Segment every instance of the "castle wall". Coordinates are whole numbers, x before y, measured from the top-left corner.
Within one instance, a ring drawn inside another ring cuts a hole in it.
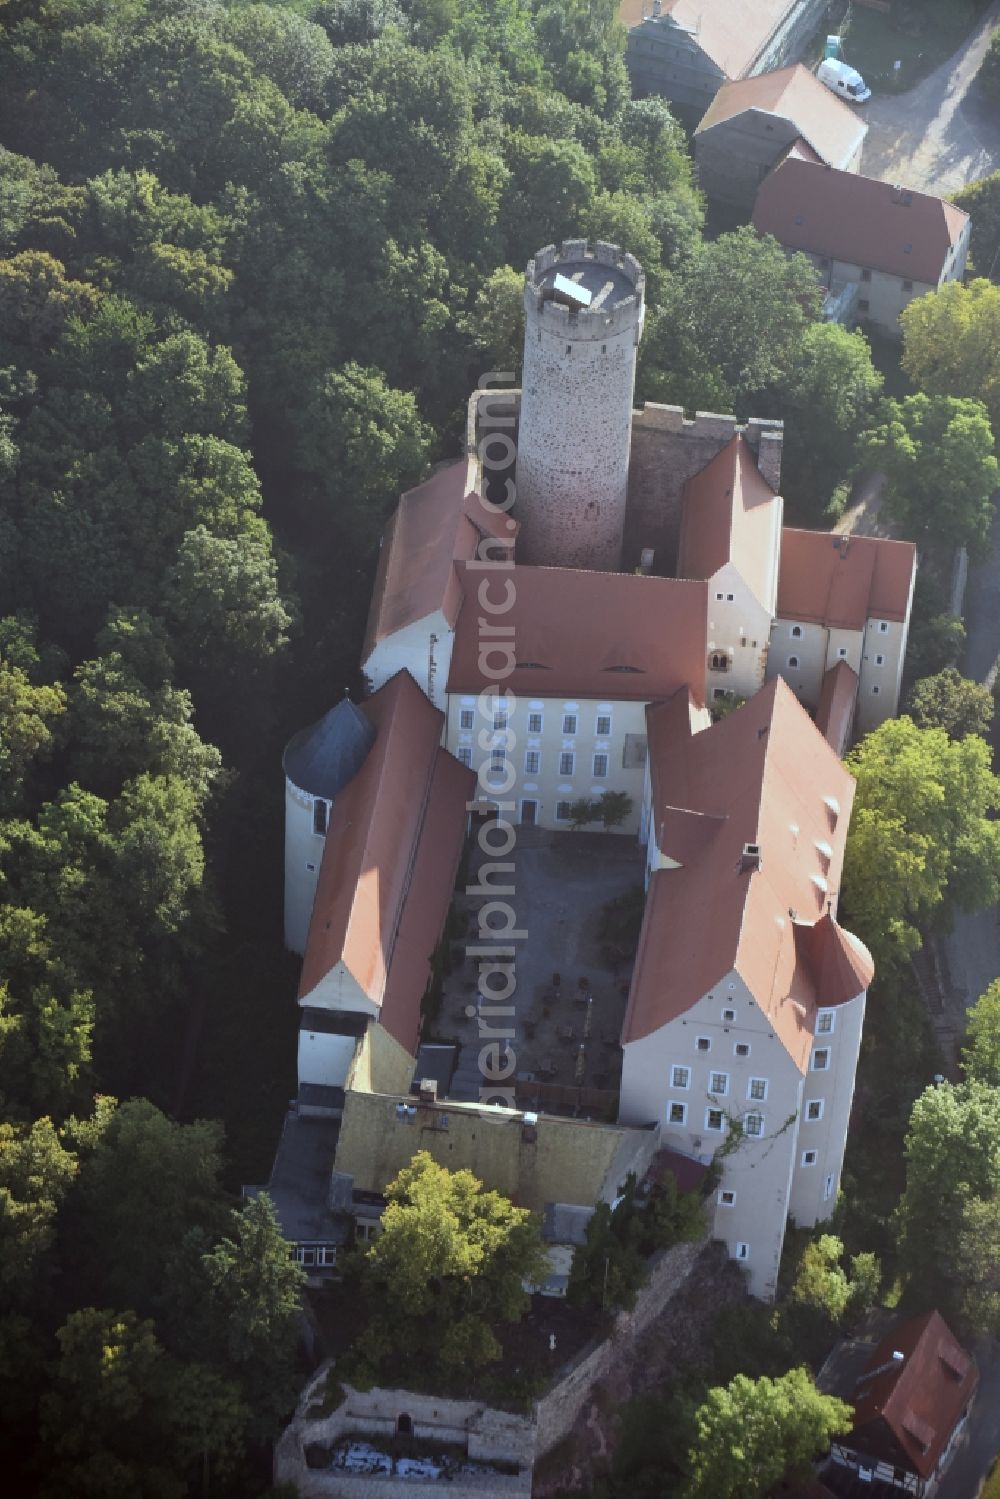
[[[755,452],[761,475],[779,493],[783,431],[781,422],[752,419],[743,426],[733,415],[698,412],[693,419],[686,418],[681,407],[648,402],[632,413],[632,442],[628,481],[628,500],[623,557],[624,570],[634,569],[644,548],[654,549],[654,572],[666,576],[676,575],[683,489],[686,481],[704,468],[739,431]]]

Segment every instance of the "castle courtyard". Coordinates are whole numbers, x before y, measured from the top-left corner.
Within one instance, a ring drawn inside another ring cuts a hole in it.
[[[519,827],[514,848],[503,862],[513,864],[513,873],[494,874],[492,884],[513,885],[513,894],[500,896],[516,912],[516,928],[527,934],[516,941],[516,990],[508,1001],[515,1015],[488,1021],[498,1033],[507,1026],[515,1032],[509,1043],[516,1058],[514,1077],[519,1103],[543,1102],[547,1111],[601,1115],[616,1107],[621,1071],[620,1038],[642,907],[643,853],[633,837],[618,834]],[[461,1051],[450,1091],[455,1098],[477,1098],[482,1081],[478,1056],[488,1038],[475,1011],[480,957],[466,950],[480,944],[479,911],[492,897],[459,893],[456,903],[467,933],[452,940],[453,967],[445,979],[442,1009],[434,1030],[436,1039],[457,1041]],[[473,836],[468,859],[467,889],[477,885],[480,865],[489,862]],[[614,931],[606,931],[606,908],[615,901],[622,901]]]

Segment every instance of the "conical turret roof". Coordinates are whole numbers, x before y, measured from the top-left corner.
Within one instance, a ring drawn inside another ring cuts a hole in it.
[[[282,758],[285,777],[307,794],[332,800],[353,778],[365,760],[375,738],[375,728],[364,714],[350,699],[346,697],[314,724],[296,733],[287,744]]]

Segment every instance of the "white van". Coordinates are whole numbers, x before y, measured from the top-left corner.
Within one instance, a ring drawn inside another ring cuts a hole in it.
[[[871,97],[871,91],[866,85],[861,75],[854,69],[839,59],[827,58],[820,63],[817,73],[818,79],[840,97],[851,103],[863,103]]]

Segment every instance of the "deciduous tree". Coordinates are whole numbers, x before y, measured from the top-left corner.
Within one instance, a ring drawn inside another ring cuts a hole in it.
[[[755,1381],[738,1374],[727,1387],[711,1389],[695,1416],[697,1439],[688,1456],[690,1478],[683,1491],[684,1499],[757,1499],[785,1476],[807,1477],[812,1459],[824,1451],[834,1436],[851,1428],[853,1409],[842,1401],[818,1392],[807,1369],[797,1368],[777,1379],[763,1377]]]
[[[1000,288],[981,276],[967,285],[953,280],[909,304],[899,317],[903,335],[902,366],[918,388],[929,395],[974,399],[985,404],[995,428],[1000,428]]]
[[[976,1080],[954,1085],[947,1082],[931,1086],[915,1101],[906,1142],[906,1186],[897,1210],[899,1259],[906,1286],[915,1306],[950,1305],[953,1299],[952,1259],[956,1230],[968,1205],[976,1200],[990,1200],[1000,1195],[1000,1090]]]
[[[966,545],[974,555],[982,555],[987,546],[994,508],[991,496],[997,484],[998,468],[988,414],[981,401],[940,395],[919,394],[885,402],[879,424],[865,435],[863,449],[867,461],[887,472],[887,506],[907,535],[915,539],[929,538],[945,546]]]
[[[919,728],[941,727],[955,740],[970,734],[988,738],[995,709],[993,696],[989,688],[973,680],[964,677],[953,667],[948,667],[935,675],[922,678],[914,683],[907,700],[906,711]]]
[[[962,1060],[966,1075],[970,1079],[1000,1089],[1000,977],[989,986],[968,1012],[967,1028],[962,1054]]]
[[[921,729],[906,717],[885,722],[854,749],[846,762],[858,782],[847,846],[842,891],[852,924],[870,948],[879,967],[892,970],[919,946],[921,924],[946,922],[954,909],[971,910],[994,903],[1000,895],[1000,824],[990,816],[1000,804],[1000,780],[992,773],[989,747],[975,735],[953,742],[941,728]]]
[[[445,1369],[453,1373],[465,1363],[481,1364],[496,1359],[500,1349],[492,1328],[495,1323],[517,1321],[528,1305],[524,1285],[542,1280],[544,1259],[537,1222],[527,1210],[516,1207],[498,1192],[488,1190],[467,1170],[451,1172],[436,1163],[427,1151],[421,1151],[386,1190],[388,1205],[382,1219],[382,1231],[367,1256],[367,1276],[380,1305],[373,1337],[387,1355],[398,1357],[423,1320],[432,1314],[439,1334],[438,1356]]]

